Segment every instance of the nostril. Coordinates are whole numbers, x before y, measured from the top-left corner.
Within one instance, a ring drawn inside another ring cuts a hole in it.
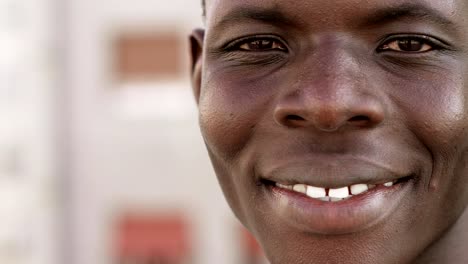
[[[299,121],[304,121],[305,119],[297,115],[287,115],[286,118],[286,120]]]
[[[366,116],[362,115],[357,115],[359,116],[355,116],[348,120],[351,122],[366,122],[370,121],[370,118]]]

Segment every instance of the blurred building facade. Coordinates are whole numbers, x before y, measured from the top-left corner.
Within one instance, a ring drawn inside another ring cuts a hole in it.
[[[0,181],[0,263],[15,264],[228,264],[256,264],[265,263],[260,249],[233,216],[223,197],[210,164],[198,127],[195,101],[190,88],[188,35],[193,28],[202,26],[199,0],[141,0],[137,1],[121,0],[0,0],[0,121]]]
[[[1,0],[0,6],[0,179],[0,263],[17,264],[44,264],[57,263],[60,242],[59,183],[57,176],[56,144],[54,134],[56,130],[55,109],[55,70],[52,55],[54,47],[53,15],[54,3],[48,0],[29,1],[25,0]]]
[[[141,0],[137,1],[119,0],[68,0],[64,8],[64,26],[60,29],[64,51],[64,79],[66,110],[60,119],[66,120],[64,132],[66,140],[61,146],[64,151],[66,200],[63,236],[67,242],[61,257],[71,264],[118,264],[122,263],[197,264],[221,263],[225,264],[252,263],[251,251],[244,248],[247,241],[241,228],[232,215],[219,189],[198,129],[196,107],[190,88],[188,35],[195,26],[202,26],[200,4],[198,0]]]

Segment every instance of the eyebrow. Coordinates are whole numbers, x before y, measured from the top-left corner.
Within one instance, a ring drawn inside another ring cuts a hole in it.
[[[365,26],[370,26],[381,25],[389,23],[403,19],[414,19],[424,21],[428,21],[441,26],[447,27],[451,26],[455,26],[455,23],[449,19],[449,18],[439,11],[422,4],[407,3],[398,6],[385,8],[378,10],[372,14],[368,16],[363,19]]]
[[[290,25],[297,24],[285,14],[279,10],[274,8],[250,7],[241,6],[233,9],[225,15],[224,15],[222,20],[215,25],[215,28],[222,28],[227,25],[233,23],[237,23],[241,20],[250,20],[255,21],[262,22],[266,24],[279,25]]]
[[[396,6],[380,8],[371,14],[359,20],[364,21],[360,25],[364,27],[372,27],[378,25],[383,25],[403,19],[414,19],[422,21],[427,21],[445,27],[455,27],[455,23],[442,13],[437,10],[422,4],[407,3]],[[300,23],[277,8],[252,7],[240,6],[229,11],[215,26],[215,29],[222,28],[231,23],[235,24],[242,20],[251,20],[279,26],[292,26]]]

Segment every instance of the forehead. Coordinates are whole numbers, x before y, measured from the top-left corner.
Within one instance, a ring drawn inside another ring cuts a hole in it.
[[[256,15],[262,15],[262,11],[269,13],[274,17],[275,13],[288,17],[298,23],[306,24],[311,22],[325,26],[340,26],[347,25],[372,14],[384,11],[394,12],[403,9],[409,10],[417,16],[421,17],[428,16],[439,22],[449,21],[459,26],[463,25],[466,32],[466,17],[468,17],[468,0],[375,0],[371,1],[365,0],[316,0],[312,1],[292,0],[208,0],[206,4],[206,11],[207,15],[206,22],[208,28],[215,26],[224,21],[227,16],[239,16],[234,18],[240,18],[244,15],[249,15],[249,10],[253,10],[259,14]]]

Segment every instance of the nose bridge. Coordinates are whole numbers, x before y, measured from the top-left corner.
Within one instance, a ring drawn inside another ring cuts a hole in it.
[[[303,58],[302,64],[298,78],[291,88],[288,93],[283,94],[275,110],[275,118],[278,123],[289,126],[312,126],[324,131],[334,131],[346,124],[350,124],[354,126],[367,126],[379,124],[384,119],[384,110],[382,105],[369,90],[367,76],[363,71],[359,59],[359,54],[343,41],[329,40],[320,42],[314,49],[311,54]]]
[[[343,102],[344,97],[351,96],[352,94],[361,92],[365,81],[360,65],[358,62],[358,56],[352,52],[351,48],[338,41],[324,41],[318,45],[312,55],[306,58],[306,63],[305,71],[301,73],[307,81],[303,83],[301,88],[305,95],[311,93],[315,100],[320,99],[317,103],[325,103],[337,100],[335,103]]]

